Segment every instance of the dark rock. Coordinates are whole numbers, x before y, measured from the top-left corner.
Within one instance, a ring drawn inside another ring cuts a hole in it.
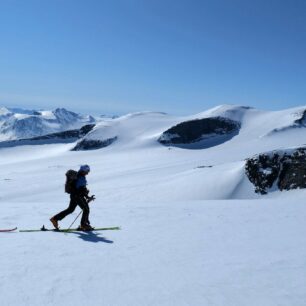
[[[294,120],[292,123],[287,126],[286,126],[279,128],[274,129],[267,134],[269,136],[282,132],[294,129],[305,128],[306,126],[306,110],[304,110],[300,115],[298,119]]]
[[[81,138],[88,134],[95,126],[94,124],[89,124],[91,125],[86,125],[81,128],[82,129],[70,130],[62,132],[54,133],[41,136],[23,139],[8,141],[6,141],[0,142],[0,148],[5,147],[14,147],[24,145],[40,145],[44,144],[65,143],[70,143],[76,141]]]
[[[206,166],[202,165],[204,166],[199,166],[195,167],[200,169],[203,168],[211,168],[214,166],[210,165]]]
[[[90,140],[84,139],[77,144],[72,150],[72,151],[89,150],[93,150],[100,149],[106,147],[110,145],[115,141],[117,140],[117,137],[113,137],[115,138],[112,138],[104,140]]]
[[[306,148],[300,148],[293,150],[281,151],[277,151],[264,154],[260,154],[246,161],[245,170],[248,177],[255,187],[255,192],[263,194],[266,194],[273,185],[280,190],[288,190],[300,188],[306,188]]]
[[[91,131],[92,131],[95,126],[95,124],[89,124],[84,126],[80,129],[80,131],[79,136],[82,137],[83,137],[89,133]]]
[[[184,122],[180,123],[164,132],[160,137],[158,141],[162,144],[170,146],[176,146],[186,148],[192,148],[198,149],[210,147],[217,145],[229,140],[233,137],[239,133],[240,123],[236,121],[231,120],[227,118],[219,117],[212,117],[210,118],[198,119]]]
[[[285,155],[284,156],[281,161],[282,163],[282,168],[279,177],[278,186],[280,190],[287,190],[301,188],[306,188],[306,149],[300,148],[295,151],[291,156]]]
[[[66,139],[75,138],[79,139],[79,138],[83,137],[91,131],[95,126],[94,124],[89,124],[91,125],[86,125],[81,128],[82,129],[71,130],[55,133],[50,134],[42,136],[34,137],[29,140],[36,140],[55,139]]]
[[[303,113],[302,113],[300,118],[294,121],[295,124],[300,127],[305,127],[306,125],[306,110],[304,110]]]
[[[245,168],[246,173],[249,179],[255,186],[255,192],[257,193],[266,194],[268,189],[272,187],[279,174],[280,168],[279,157],[280,156],[276,153],[271,156],[265,154],[261,154],[253,158],[247,159],[246,163]]]

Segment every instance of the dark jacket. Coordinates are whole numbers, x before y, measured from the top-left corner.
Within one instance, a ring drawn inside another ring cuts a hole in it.
[[[86,186],[87,186],[87,182],[85,174],[84,176],[81,172],[78,172],[77,178],[74,184],[74,186],[72,194],[88,198],[89,191]]]

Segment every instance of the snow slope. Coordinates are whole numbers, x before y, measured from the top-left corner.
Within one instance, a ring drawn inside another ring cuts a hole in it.
[[[95,122],[96,120],[91,116],[85,116],[74,113],[62,108],[58,108],[53,111],[40,111],[17,109],[10,109],[2,107],[0,110],[0,141],[28,138],[49,134],[66,130],[79,128],[86,124]]]
[[[87,233],[21,233],[1,234],[2,247],[0,251],[1,261],[1,299],[4,305],[110,305],[166,305],[214,305],[218,306],[257,305],[304,306],[306,299],[305,285],[306,279],[304,268],[306,263],[305,230],[305,206],[303,202],[291,203],[287,201],[250,200],[234,201],[195,201],[146,203],[138,204],[131,203],[106,202],[101,199],[92,205],[92,224],[103,225],[122,225],[122,231]],[[39,226],[49,218],[51,214],[65,207],[63,198],[55,198],[51,201],[42,197],[40,201],[5,203],[0,223],[8,225],[20,224],[23,228]],[[75,215],[62,222],[67,226],[73,219]]]
[[[123,230],[86,233],[18,233],[0,234],[2,243],[0,251],[1,265],[0,297],[4,305],[116,305],[239,305],[306,305],[306,275],[304,268],[306,261],[305,221],[306,213],[305,201],[306,189],[283,192],[276,191],[264,196],[256,194],[244,171],[244,159],[260,152],[303,145],[306,135],[306,129],[294,122],[303,115],[303,107],[276,112],[267,112],[245,107],[224,105],[193,116],[175,117],[160,113],[137,113],[102,122],[85,138],[92,139],[105,139],[116,136],[117,140],[104,149],[87,151],[70,151],[76,144],[59,144],[0,148],[0,199],[2,210],[0,217],[1,227],[40,228],[43,224],[50,226],[49,217],[67,207],[69,199],[64,193],[64,175],[67,170],[88,162],[93,170],[88,177],[89,189],[98,199],[91,204],[91,224],[98,226],[121,226]],[[164,146],[157,141],[161,133],[180,122],[215,116],[221,116],[241,122],[239,134],[223,144],[202,150],[195,150]],[[59,223],[63,227],[68,227],[80,211],[78,207],[75,212]]]

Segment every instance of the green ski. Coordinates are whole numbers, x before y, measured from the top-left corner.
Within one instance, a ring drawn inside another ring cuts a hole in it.
[[[36,229],[30,230],[32,229],[26,230],[19,230],[19,232],[42,232],[46,231],[55,232],[75,232],[75,231],[84,232],[102,231],[105,230],[120,230],[120,227],[112,227],[96,228],[92,229],[94,230],[88,231],[83,231],[77,228],[63,229],[48,229],[43,226],[41,229]]]

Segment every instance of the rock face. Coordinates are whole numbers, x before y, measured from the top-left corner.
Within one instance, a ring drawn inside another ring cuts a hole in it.
[[[91,131],[95,126],[95,124],[89,124],[91,125],[86,125],[84,126],[80,129],[70,130],[62,132],[49,134],[47,135],[36,137],[31,138],[30,140],[37,140],[56,139],[78,139],[83,137]]]
[[[273,186],[281,190],[287,190],[301,188],[306,188],[306,148],[299,148],[295,149],[282,151],[275,151],[261,154],[246,160],[245,171],[250,181],[254,184],[256,193],[266,194]]]
[[[76,141],[81,138],[88,134],[95,126],[95,124],[84,125],[81,129],[70,130],[62,132],[54,133],[42,136],[35,137],[24,139],[15,140],[7,141],[0,142],[0,148],[7,147],[13,147],[23,145],[39,145],[43,144],[66,143],[70,143]]]
[[[72,150],[72,151],[89,150],[93,150],[100,149],[106,147],[110,145],[115,141],[117,140],[117,137],[113,137],[115,138],[112,138],[104,140],[96,140],[84,139],[78,143],[77,144]]]
[[[306,126],[306,110],[304,110],[297,113],[292,114],[293,117],[293,115],[298,118],[294,120],[289,124],[279,128],[276,128],[267,133],[268,136],[278,133],[290,130],[297,129],[305,128]]]
[[[200,149],[214,146],[222,143],[229,140],[233,137],[239,133],[240,123],[236,121],[231,120],[227,118],[219,117],[212,117],[210,118],[198,119],[184,122],[180,123],[164,132],[160,137],[158,141],[162,144],[170,146],[176,146],[185,148],[196,149]]]
[[[305,127],[306,125],[306,110],[304,110],[301,114],[300,118],[294,121],[295,124],[299,127]]]

